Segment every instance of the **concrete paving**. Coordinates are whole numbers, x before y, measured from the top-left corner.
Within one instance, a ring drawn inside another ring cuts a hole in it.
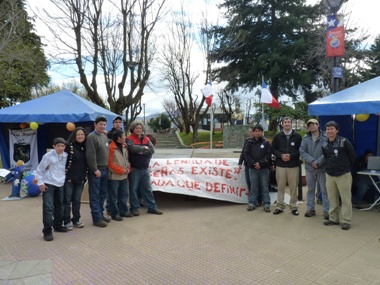
[[[259,209],[251,212],[246,211],[246,205],[198,198],[189,201],[185,196],[155,192],[157,204],[165,213],[161,216],[147,214],[143,207],[140,215],[120,222],[113,221],[105,228],[98,228],[91,225],[91,216],[88,204],[82,204],[82,221],[87,225],[81,229],[75,228],[67,233],[54,233],[54,242],[44,242],[42,234],[41,196],[25,198],[19,201],[0,201],[0,284],[182,284],[366,284],[380,284],[380,215],[378,207],[368,211],[353,210],[352,230],[344,231],[338,226],[324,226],[321,205],[317,205],[317,216],[305,219],[305,203],[300,203],[300,216],[293,216],[288,209],[284,213],[277,216]],[[154,158],[185,157],[239,157],[239,150],[187,150],[158,150]],[[10,195],[11,185],[0,184],[0,198]]]

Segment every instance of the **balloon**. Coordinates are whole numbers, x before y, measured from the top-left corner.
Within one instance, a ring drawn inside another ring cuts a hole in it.
[[[30,127],[32,130],[36,130],[38,127],[39,126],[37,122],[32,122],[30,123]]]
[[[20,186],[22,191],[29,196],[32,197],[38,196],[41,192],[36,182],[34,181],[36,180],[35,175],[31,172],[27,172],[23,174],[23,177],[21,181],[21,186]]]
[[[357,121],[362,122],[366,121],[369,117],[369,114],[356,114],[355,118],[356,118]]]
[[[21,123],[20,126],[21,129],[23,129],[27,127],[27,123]]]
[[[66,125],[67,130],[69,131],[73,131],[75,128],[75,124],[71,122],[68,122]]]

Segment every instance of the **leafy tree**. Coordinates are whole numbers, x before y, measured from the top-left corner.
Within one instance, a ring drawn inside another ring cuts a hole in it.
[[[380,76],[380,35],[378,35],[375,39],[374,43],[367,52],[366,54],[367,56],[365,60],[366,68],[360,73],[362,81],[370,80],[371,79],[375,77]]]
[[[153,130],[155,132],[162,130],[164,130],[170,128],[171,125],[170,120],[167,114],[163,113],[161,113],[159,117],[157,117],[150,122],[148,122],[148,124]]]
[[[32,94],[41,87],[47,85],[49,80],[47,73],[47,69],[49,65],[44,54],[40,37],[33,32],[33,27],[30,17],[29,19],[25,7],[24,0],[10,1],[0,1],[0,23],[2,23],[0,27],[0,79],[0,95],[0,107],[6,107],[14,104],[32,99]],[[11,19],[7,13],[3,13],[3,11],[10,11]]]

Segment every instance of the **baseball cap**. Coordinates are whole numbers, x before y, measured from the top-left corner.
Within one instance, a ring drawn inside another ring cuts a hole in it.
[[[115,120],[119,120],[123,121],[121,116],[116,116],[113,120],[112,122],[114,123]]]
[[[319,122],[315,119],[311,119],[307,121],[307,125],[308,127],[310,123],[319,124]]]

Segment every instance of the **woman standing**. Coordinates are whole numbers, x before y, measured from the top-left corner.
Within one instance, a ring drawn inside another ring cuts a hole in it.
[[[83,228],[84,224],[80,220],[80,213],[81,197],[87,177],[88,168],[85,153],[85,144],[86,136],[84,128],[78,126],[71,134],[66,144],[65,152],[67,152],[68,156],[66,166],[66,176],[64,188],[64,224],[68,230],[72,230],[73,226],[79,228]],[[70,218],[71,209],[72,211],[72,217],[70,221]]]

